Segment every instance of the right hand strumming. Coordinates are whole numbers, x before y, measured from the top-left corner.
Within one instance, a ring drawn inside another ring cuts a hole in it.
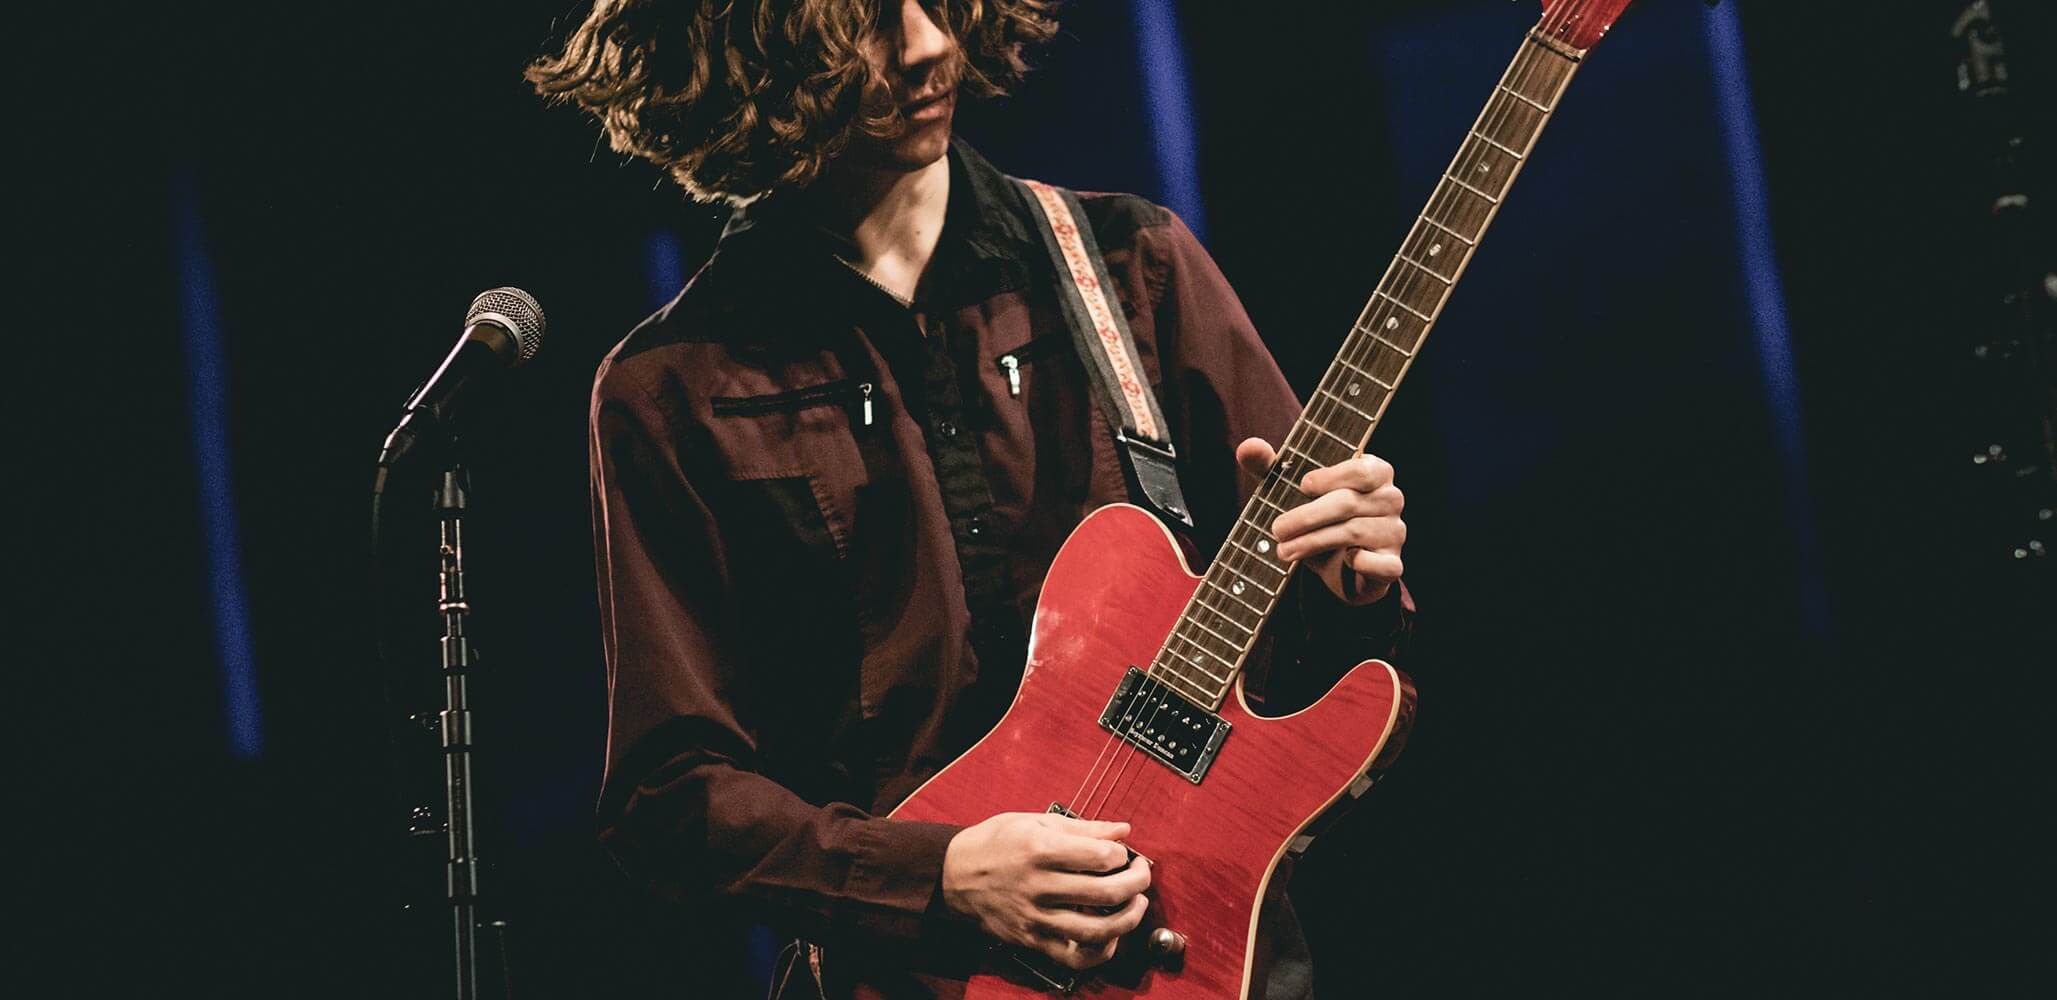
[[[1150,863],[1140,857],[1132,858],[1120,841],[1131,833],[1127,823],[1079,820],[1052,813],[1002,813],[963,830],[948,843],[941,887],[945,904],[1002,942],[1037,951],[1071,969],[1086,969],[1112,959],[1120,937],[1139,926],[1149,902],[1144,893],[1151,883]]]

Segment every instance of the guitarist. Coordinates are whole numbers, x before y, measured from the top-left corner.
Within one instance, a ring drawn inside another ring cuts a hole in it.
[[[600,836],[625,871],[660,897],[716,907],[731,927],[755,918],[829,948],[788,951],[774,993],[928,995],[982,938],[1035,949],[1074,969],[1105,962],[1148,905],[1149,865],[1117,846],[1127,826],[1032,812],[999,815],[965,829],[882,817],[997,722],[1018,683],[1038,587],[1061,542],[1087,512],[1129,498],[1116,445],[1055,303],[1055,276],[1018,190],[950,132],[958,96],[1001,94],[1024,76],[1024,50],[1055,32],[1046,0],[600,0],[561,50],[528,70],[539,91],[598,116],[614,149],[658,163],[695,199],[737,206],[715,252],[675,301],[637,327],[600,365],[591,406],[595,546],[611,710]],[[1083,200],[1171,432],[1202,552],[1217,545],[1300,406],[1214,263],[1178,218],[1139,198],[1112,194]],[[1350,664],[1390,654],[1412,608],[1400,579],[1403,501],[1387,462],[1368,456],[1307,474],[1301,486],[1316,499],[1277,520],[1278,555],[1306,563],[1273,624],[1268,668],[1253,662],[1247,679],[1278,708],[1313,699]],[[1312,975],[1292,912],[1277,892],[1265,907],[1257,996],[1308,997]]]

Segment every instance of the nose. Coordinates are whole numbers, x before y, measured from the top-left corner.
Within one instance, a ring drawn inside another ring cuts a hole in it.
[[[920,66],[938,61],[948,53],[953,42],[950,35],[932,20],[924,4],[914,0],[902,0],[896,44],[898,62],[903,69]]]

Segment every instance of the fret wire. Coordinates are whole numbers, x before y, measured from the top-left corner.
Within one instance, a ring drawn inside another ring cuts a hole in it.
[[[1377,376],[1374,369],[1380,359],[1377,340],[1372,339],[1371,330],[1361,328],[1355,332],[1363,335],[1361,342],[1349,344],[1338,358],[1338,365],[1382,388],[1390,391],[1395,387]],[[1367,419],[1376,420],[1376,415],[1349,404]],[[1357,350],[1359,346],[1368,348],[1364,357],[1357,357]]]
[[[1266,504],[1283,513],[1295,509],[1310,499],[1300,490],[1296,484],[1281,477],[1272,484],[1282,488],[1284,495],[1265,499]],[[1260,489],[1270,489],[1268,485]]]
[[[1501,84],[1495,88],[1506,93],[1542,112],[1547,115],[1551,109]]]
[[[1495,164],[1492,159],[1492,151],[1483,145],[1475,143],[1467,143],[1461,146],[1453,162],[1454,169],[1447,175],[1453,180],[1463,184],[1479,196],[1493,199],[1492,203],[1498,205],[1498,197],[1503,197],[1514,176],[1521,165],[1517,159],[1510,168],[1501,170],[1495,176],[1502,180],[1499,196],[1489,195],[1483,189],[1462,179],[1476,175],[1481,168],[1491,174]]]
[[[1472,130],[1471,135],[1509,155],[1517,161],[1525,160],[1524,154],[1513,149],[1487,135]]]
[[[1256,562],[1258,566],[1262,566],[1281,576],[1292,572],[1292,568],[1281,568],[1276,564],[1256,551],[1251,551],[1251,547],[1237,541],[1233,530],[1223,542]],[[1264,539],[1271,537],[1270,533],[1258,525],[1249,525],[1249,529]],[[1233,556],[1224,549],[1218,558],[1225,560],[1232,560]],[[1230,566],[1233,571],[1235,566]]]
[[[1415,259],[1433,229],[1474,251],[1502,201],[1461,177],[1480,166],[1493,173],[1489,149],[1509,157],[1498,178],[1503,196],[1545,126],[1575,67],[1554,62],[1563,57],[1547,46],[1523,46],[1495,86],[1494,93],[1467,134],[1479,142],[1463,144],[1438,185],[1352,333],[1366,336],[1346,340],[1328,377],[1324,377],[1299,421],[1347,448],[1361,448],[1323,423],[1350,413],[1375,426],[1380,418],[1337,391],[1347,370],[1388,393],[1372,409],[1384,410],[1457,281]],[[1271,570],[1280,587],[1291,573],[1243,544],[1233,534],[1189,601],[1189,608],[1160,651],[1166,685],[1217,705],[1240,667],[1192,633],[1198,632],[1238,650],[1238,662],[1250,650],[1201,621],[1208,613],[1254,638],[1281,594],[1252,575],[1258,563]],[[1261,507],[1282,515],[1308,499],[1284,475],[1269,475],[1252,494],[1237,525],[1268,536],[1257,514]],[[1367,321],[1381,298],[1423,325],[1411,335],[1416,348],[1407,349],[1381,332],[1391,315]],[[1257,630],[1245,625],[1226,608],[1202,597],[1208,587],[1257,617]],[[1289,434],[1280,452],[1317,464],[1321,462],[1302,446],[1311,435]],[[1407,297],[1425,292],[1436,297],[1426,311],[1415,307]],[[1399,356],[1390,381],[1374,372],[1394,360],[1381,349]],[[1224,687],[1215,691],[1183,670],[1182,665]],[[1533,86],[1548,92],[1547,103],[1538,102],[1523,91]],[[1526,133],[1526,141],[1511,144],[1500,137],[1511,130]],[[1257,587],[1252,603],[1228,584]],[[1534,122],[1503,94],[1541,114]],[[1203,661],[1223,664],[1229,676],[1216,675]],[[1484,201],[1480,212],[1462,198],[1467,193]],[[1460,218],[1476,228],[1470,235],[1458,228]],[[1461,255],[1455,271],[1461,274],[1466,260]],[[1426,285],[1418,274],[1426,274],[1435,281]]]
[[[1561,94],[1562,84],[1568,80],[1568,74],[1561,74],[1557,70],[1576,67],[1565,67],[1553,64],[1552,60],[1546,57],[1530,59],[1524,69],[1528,71],[1523,81],[1524,84],[1540,84],[1549,94],[1550,104],[1541,109],[1547,114],[1554,111],[1555,98]]]
[[[1356,443],[1348,440],[1328,430],[1318,422],[1309,421],[1308,426],[1349,448],[1355,449],[1361,446]]]
[[[1210,587],[1261,616],[1267,615],[1269,612],[1243,601],[1241,597],[1210,579],[1203,579],[1203,585]]]
[[[1433,323],[1432,319],[1406,303],[1383,291],[1373,293],[1377,296],[1383,297],[1397,305],[1425,323]]]
[[[1201,662],[1172,649],[1167,645],[1164,649],[1180,661],[1199,671],[1208,678],[1217,682],[1225,682],[1227,678],[1215,675]],[[1203,652],[1207,652],[1204,646],[1187,636],[1181,635],[1174,631],[1171,637],[1181,640]],[[1198,684],[1189,678],[1185,678],[1191,683]]]
[[[1404,251],[1398,255],[1399,259],[1412,266],[1431,275],[1446,286],[1455,284],[1453,280],[1444,276],[1438,272],[1406,255]]]
[[[1405,357],[1412,359],[1413,353],[1402,348],[1377,333],[1372,333],[1371,338],[1386,346]]]
[[[1420,290],[1424,287],[1411,280],[1411,276],[1402,265],[1418,271],[1424,269],[1400,256],[1396,255],[1386,283],[1400,295],[1388,295],[1395,301],[1405,305],[1405,296]],[[1430,306],[1431,315],[1439,310],[1450,288],[1435,289],[1438,293],[1435,303]],[[1407,310],[1423,320],[1424,325],[1432,324],[1433,320],[1430,316],[1425,316],[1410,305]],[[1372,331],[1374,338],[1379,336],[1378,331]]]
[[[1277,598],[1277,591],[1266,587],[1254,579],[1230,566],[1223,560],[1217,559],[1217,563],[1234,575],[1242,579],[1250,585],[1264,592],[1267,597]]]
[[[1199,670],[1208,676],[1213,677],[1202,665],[1188,657],[1167,646],[1160,651],[1174,658],[1181,663]],[[1178,670],[1169,663],[1159,660],[1167,675],[1178,676]]]
[[[1259,629],[1245,625],[1221,611],[1199,600],[1197,593],[1181,617],[1181,624],[1201,631],[1217,640],[1226,648],[1233,651],[1237,659],[1250,648]],[[1239,639],[1225,634],[1205,623],[1196,609],[1204,610],[1242,633],[1244,637]],[[1187,641],[1194,641],[1189,633]]]
[[[1235,664],[1225,659],[1202,643],[1188,635],[1181,635],[1174,629],[1173,636],[1181,639],[1199,651],[1227,667],[1232,675],[1235,668]],[[1207,670],[1208,677],[1219,681],[1226,680],[1226,678],[1217,677]]]
[[[1189,698],[1195,697],[1208,698],[1210,685],[1186,674],[1177,664],[1161,660],[1154,663],[1152,669],[1146,672],[1150,680],[1167,690],[1174,691]]]
[[[1322,394],[1329,396],[1338,404],[1369,421],[1376,422],[1376,418],[1329,390],[1316,390]],[[1357,370],[1367,378],[1391,391],[1392,386],[1385,386],[1375,377],[1358,369],[1353,365],[1349,365],[1353,370]]]
[[[1422,265],[1415,264],[1410,260],[1405,260],[1408,264],[1436,279],[1440,286],[1426,286],[1436,293],[1436,301],[1432,311],[1438,313],[1454,290],[1454,280],[1444,278],[1438,273]],[[1413,292],[1417,286],[1410,285],[1406,291]],[[1410,358],[1414,352],[1409,349],[1406,353]],[[1416,337],[1417,344],[1422,337]]]
[[[1421,217],[1422,219],[1447,230],[1456,233],[1445,221],[1436,219],[1434,213],[1440,211],[1447,211],[1458,204],[1455,199],[1456,191],[1440,184],[1433,194]],[[1482,238],[1486,226],[1481,226],[1477,238]],[[1476,246],[1475,240],[1469,245]]]
[[[1499,198],[1489,195],[1468,183],[1446,172],[1443,177],[1495,206],[1499,205]]]
[[[1226,543],[1248,555],[1261,561],[1265,560],[1264,556],[1235,541],[1232,534]]]
[[[1477,244],[1451,229],[1423,215],[1419,219],[1430,226],[1443,232],[1463,243],[1468,249],[1475,248]]]
[[[1157,678],[1159,683],[1171,688],[1172,681],[1186,689],[1178,692],[1187,697],[1210,703],[1218,700],[1225,691],[1217,692],[1206,691],[1199,683],[1186,678],[1175,670],[1167,670],[1162,678]]]
[[[1281,445],[1281,450],[1298,456],[1310,462],[1320,463],[1321,460],[1287,442]]]
[[[1337,362],[1357,376],[1390,393],[1396,389],[1397,383],[1388,383],[1366,367],[1340,357]],[[1368,421],[1375,423],[1378,419],[1376,415],[1358,406],[1334,391],[1317,389],[1335,398],[1336,402],[1354,412]]]
[[[1243,643],[1225,636],[1189,617],[1186,620],[1188,624],[1201,630],[1232,647],[1240,648]],[[1255,631],[1249,632],[1254,637]]]

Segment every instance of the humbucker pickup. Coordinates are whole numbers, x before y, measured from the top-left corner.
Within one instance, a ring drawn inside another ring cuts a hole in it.
[[[1161,683],[1155,682],[1142,670],[1133,666],[1129,668],[1100,718],[1101,726],[1149,754],[1196,785],[1200,783],[1232,727],[1229,723]]]

